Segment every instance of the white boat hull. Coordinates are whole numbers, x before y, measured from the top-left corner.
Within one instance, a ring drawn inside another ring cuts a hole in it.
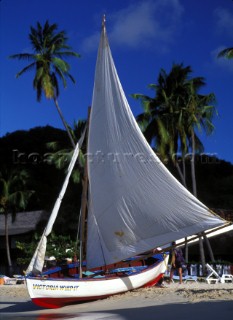
[[[131,275],[117,276],[110,278],[106,276],[102,278],[65,279],[53,278],[47,279],[32,277],[28,277],[26,281],[29,294],[33,302],[38,305],[47,308],[58,308],[68,304],[77,303],[83,301],[95,300],[142,287],[152,286],[156,284],[163,275],[167,267],[168,256],[164,260],[141,271]]]

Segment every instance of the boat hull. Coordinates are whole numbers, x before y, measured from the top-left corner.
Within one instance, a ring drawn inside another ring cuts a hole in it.
[[[68,279],[44,278],[28,277],[26,281],[29,294],[33,302],[37,305],[46,308],[58,308],[70,304],[87,301],[102,299],[112,295],[143,287],[152,286],[158,282],[166,270],[168,257],[167,256],[164,260],[141,271],[129,275],[117,276],[97,278]]]

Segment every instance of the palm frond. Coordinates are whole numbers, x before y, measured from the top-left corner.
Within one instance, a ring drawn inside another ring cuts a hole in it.
[[[54,151],[58,149],[59,147],[59,143],[55,141],[56,142],[52,141],[54,142],[50,142],[46,143],[46,147],[50,150],[53,150]]]
[[[72,75],[68,73],[67,75],[74,84],[76,83],[76,81]]]
[[[69,51],[54,51],[54,53],[56,56],[64,58],[65,57],[75,57],[80,58],[81,56],[80,54],[75,52]]]
[[[52,60],[53,65],[58,69],[61,71],[59,72],[67,73],[70,68],[69,64],[62,59],[61,59],[57,57],[53,57]]]
[[[30,70],[35,68],[35,62],[34,62],[29,65],[25,67],[19,72],[16,74],[16,78],[20,77],[21,75],[28,71],[30,71]]]
[[[35,55],[30,53],[19,53],[21,54],[17,54],[11,55],[7,58],[11,59],[26,60],[35,60]]]
[[[232,59],[233,57],[233,47],[229,48],[227,48],[223,50],[220,52],[219,53],[217,57],[220,58],[220,57],[224,57],[228,59]]]

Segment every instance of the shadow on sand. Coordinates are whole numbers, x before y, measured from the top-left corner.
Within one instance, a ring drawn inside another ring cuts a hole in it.
[[[233,301],[217,301],[209,302],[190,303],[175,303],[144,307],[121,309],[109,310],[105,311],[81,312],[76,305],[76,313],[73,307],[71,312],[66,309],[69,307],[50,310],[37,307],[30,302],[18,303],[7,307],[1,310],[0,319],[16,319],[21,320],[24,318],[34,320],[57,319],[81,319],[90,320],[94,319],[123,320],[170,320],[175,317],[176,319],[185,320],[200,320],[213,319],[228,320],[233,318]]]
[[[5,313],[14,313],[29,312],[41,310],[43,309],[38,306],[37,306],[30,301],[24,302],[13,302],[11,301],[13,300],[9,301],[0,302],[1,309],[0,314]],[[3,306],[6,305],[6,307]]]

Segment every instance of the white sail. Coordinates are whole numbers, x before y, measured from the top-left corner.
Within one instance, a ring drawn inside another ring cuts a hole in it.
[[[89,131],[88,152],[89,157],[88,166],[89,182],[90,186],[89,193],[88,225],[87,262],[88,267],[94,267],[116,262],[178,239],[224,224],[225,220],[211,213],[209,209],[180,184],[170,173],[157,157],[145,139],[132,114],[118,77],[111,54],[104,25],[102,31],[97,60],[93,96]]]
[[[45,255],[47,243],[47,237],[51,232],[59,210],[63,198],[66,191],[71,174],[79,154],[79,152],[83,142],[86,130],[86,127],[74,150],[68,169],[66,177],[63,184],[62,188],[56,201],[48,222],[46,227],[36,249],[29,265],[26,271],[26,275],[32,271],[36,274],[37,273],[41,272],[44,264]]]

